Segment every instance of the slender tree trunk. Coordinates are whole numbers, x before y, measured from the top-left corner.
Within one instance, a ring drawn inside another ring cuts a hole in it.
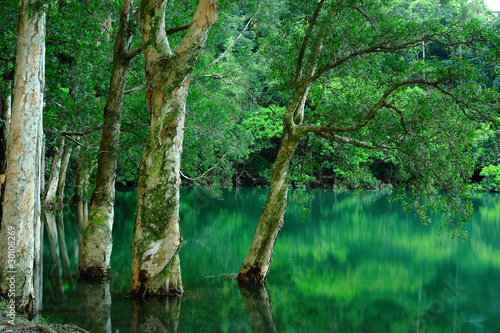
[[[8,147],[7,142],[9,126],[10,126],[11,110],[11,95],[5,97],[0,96],[0,119],[3,120],[3,125],[0,125],[0,202],[3,202],[4,192],[4,188],[5,176],[7,165],[7,151]],[[3,214],[3,207],[0,203],[0,225],[1,227],[1,223]]]
[[[10,122],[11,114],[11,95],[5,97],[0,95],[0,118],[3,124],[0,125],[0,174],[4,175],[6,171],[7,163],[7,145],[8,131]]]
[[[61,162],[64,151],[65,139],[62,135],[58,140],[54,155],[52,159],[51,172],[50,171],[48,182],[44,193],[42,197],[42,205],[50,209],[53,209],[55,199],[58,185],[61,167]]]
[[[180,167],[185,121],[185,105],[192,68],[201,55],[210,28],[217,18],[215,0],[199,0],[198,8],[182,42],[172,55],[166,36],[165,21],[166,0],[141,0],[141,27],[147,79],[147,101],[150,111],[150,130],[139,169],[137,210],[134,228],[132,275],[132,293],[136,295],[169,295],[182,294],[183,290],[178,253],[182,240],[179,224],[179,201]]]
[[[7,157],[7,173],[0,240],[0,294],[11,294],[13,290],[14,297],[8,297],[16,300],[15,306],[18,311],[32,313],[37,307],[35,296],[33,276],[37,255],[36,251],[40,244],[39,236],[40,226],[40,159],[42,143],[42,115],[45,68],[45,14],[40,10],[44,8],[40,1],[21,0],[17,31],[18,35],[14,89],[14,98],[9,137],[9,147]]]
[[[110,86],[107,103],[104,109],[104,119],[98,163],[96,186],[93,195],[93,199],[79,264],[80,278],[87,280],[93,280],[98,281],[109,277],[112,245],[112,230],[114,218],[115,183],[118,155],[121,119],[125,88],[127,77],[129,62],[137,52],[130,54],[129,49],[131,44],[133,28],[129,19],[133,0],[124,0],[120,18],[119,27],[114,47],[114,55]]]
[[[57,207],[63,207],[64,203],[64,191],[66,180],[67,169],[68,167],[72,149],[71,147],[67,146],[65,150],[63,159],[62,159],[57,190],[56,194],[57,198],[57,202],[56,203]]]
[[[296,148],[301,138],[300,136],[291,134],[285,134],[282,140],[280,149],[272,170],[270,187],[265,207],[259,221],[257,229],[252,243],[237,278],[240,282],[252,284],[265,282],[268,273],[272,262],[272,255],[277,237],[284,223],[284,216],[288,203],[288,182],[290,165]]]

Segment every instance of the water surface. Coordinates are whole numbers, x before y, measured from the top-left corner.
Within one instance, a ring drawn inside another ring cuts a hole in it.
[[[449,239],[446,235],[438,236],[438,229],[432,226],[422,226],[398,205],[387,201],[385,193],[367,192],[360,196],[350,193],[337,193],[331,190],[313,190],[311,203],[305,204],[293,199],[285,217],[285,225],[278,239],[267,287],[253,290],[240,289],[234,277],[238,271],[252,240],[258,219],[265,203],[266,190],[243,188],[224,191],[216,198],[199,188],[183,188],[181,194],[181,225],[184,241],[180,254],[185,294],[182,299],[133,301],[129,295],[131,259],[131,246],[136,189],[118,189],[117,196],[113,254],[111,259],[112,277],[108,284],[96,285],[79,284],[76,279],[79,245],[73,207],[64,210],[57,235],[46,226],[44,240],[43,317],[53,322],[72,323],[94,332],[417,332],[500,332],[500,195],[486,194],[474,196],[475,220],[466,227],[469,236],[466,242]]]

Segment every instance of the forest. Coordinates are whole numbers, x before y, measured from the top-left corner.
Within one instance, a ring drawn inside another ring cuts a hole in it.
[[[293,189],[305,212],[313,189],[372,191],[391,191],[390,200],[399,203],[423,224],[430,224],[438,211],[441,231],[452,238],[467,239],[464,223],[474,218],[473,192],[500,192],[500,65],[500,13],[489,10],[483,0],[267,0],[263,1],[225,0],[83,0],[3,0],[0,9],[0,176],[2,191],[0,247],[0,295],[12,299],[18,312],[36,313],[36,266],[40,259],[40,234],[43,212],[71,205],[83,235],[78,265],[79,280],[97,282],[110,279],[116,192],[119,188],[137,187],[133,227],[130,293],[135,297],[172,297],[184,294],[179,253],[183,244],[181,187],[205,188],[210,197],[222,197],[223,189],[236,187],[265,188],[267,198],[254,224],[255,235],[235,280],[244,285],[265,284]]]

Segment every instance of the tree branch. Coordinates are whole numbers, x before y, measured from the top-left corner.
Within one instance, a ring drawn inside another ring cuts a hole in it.
[[[125,91],[124,93],[125,95],[135,93],[146,89],[147,88],[146,84],[143,84],[143,85],[135,87]]]
[[[243,34],[250,26],[252,22],[253,18],[250,18],[245,27],[231,43],[225,51],[217,58],[210,63],[200,74],[200,75],[204,74],[207,70],[220,60],[225,57],[225,56],[234,45],[235,43]]]
[[[178,32],[186,30],[190,27],[191,23],[188,24],[172,28],[166,29],[166,35],[170,35],[175,33]]]
[[[429,41],[431,38],[431,36],[424,36],[424,37],[398,45],[394,46],[387,46],[383,44],[378,44],[374,46],[353,52],[339,59],[333,63],[328,64],[317,70],[317,72],[313,76],[308,79],[305,85],[308,85],[315,81],[320,77],[327,71],[337,67],[343,64],[351,59],[362,55],[374,53],[392,53],[415,46],[424,41]]]
[[[134,58],[135,56],[139,55],[142,51],[142,45],[136,48],[136,49],[125,54],[125,58],[128,60],[130,60]]]
[[[385,92],[374,106],[370,110],[365,116],[363,120],[356,124],[351,126],[337,127],[330,125],[319,125],[305,124],[298,126],[298,130],[304,135],[309,132],[319,133],[320,132],[329,133],[333,134],[335,132],[354,132],[368,125],[369,122],[374,118],[376,113],[379,109],[388,105],[386,101],[389,96],[398,89],[405,86],[418,84],[423,85],[431,86],[435,88],[440,89],[439,84],[443,83],[443,81],[428,81],[424,79],[413,79],[411,80],[405,80],[401,82],[395,84]]]
[[[330,133],[326,132],[315,132],[316,136],[323,138],[343,144],[349,144],[358,147],[366,149],[376,149],[393,150],[398,148],[388,146],[384,144],[380,144],[363,141],[358,140],[351,138]]]
[[[217,167],[221,160],[222,161],[228,153],[226,152],[218,161],[218,162],[206,171],[201,175],[197,177],[193,178],[191,178],[182,173],[182,171],[180,171],[180,175],[186,179],[191,181],[195,181],[205,177],[208,173]]]
[[[297,62],[295,85],[296,89],[300,84],[302,76],[302,71],[303,61],[309,40],[311,36],[313,29],[325,0],[320,0],[317,5],[314,13],[310,20],[308,29],[302,43]]]

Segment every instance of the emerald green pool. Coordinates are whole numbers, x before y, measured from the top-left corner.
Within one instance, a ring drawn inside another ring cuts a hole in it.
[[[63,213],[65,246],[45,230],[44,243],[43,317],[48,321],[75,324],[92,332],[369,332],[500,332],[500,194],[478,194],[473,197],[476,219],[465,227],[469,235],[465,242],[438,235],[439,229],[432,225],[422,226],[398,204],[388,202],[386,193],[366,192],[360,196],[350,192],[335,192],[331,190],[314,190],[303,194],[312,196],[311,202],[303,205],[295,194],[285,217],[285,224],[278,239],[267,287],[254,290],[240,289],[234,278],[249,248],[267,193],[265,189],[238,188],[224,191],[217,198],[198,188],[183,188],[181,194],[181,225],[184,241],[181,251],[181,263],[185,293],[182,299],[133,301],[129,295],[132,233],[134,218],[136,189],[118,189],[117,195],[111,282],[103,285],[86,285],[77,282],[78,238],[73,207],[66,208]],[[70,265],[65,264],[64,253],[68,255]]]

